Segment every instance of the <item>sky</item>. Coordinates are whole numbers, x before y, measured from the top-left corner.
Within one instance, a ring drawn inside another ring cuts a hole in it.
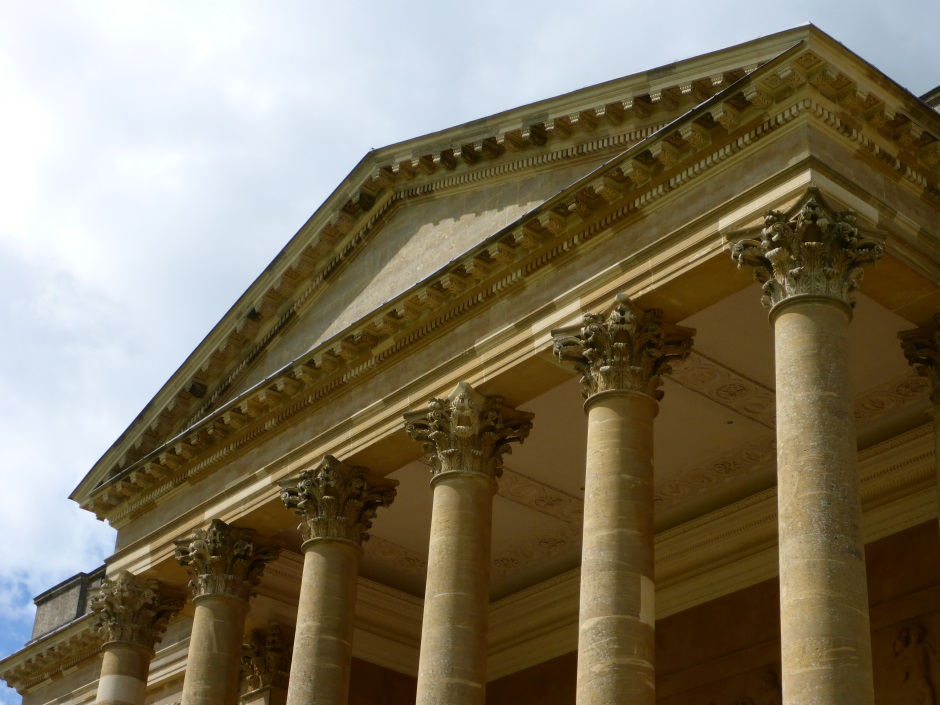
[[[812,22],[919,96],[940,83],[936,30],[940,25],[939,0],[757,3],[673,0],[660,15],[637,2],[445,2],[200,1],[0,0],[0,344],[0,537],[0,659],[30,639],[34,596],[79,571],[93,571],[113,549],[113,531],[66,499],[79,481],[240,295],[368,150],[552,96]],[[19,703],[19,696],[0,684],[0,705]]]

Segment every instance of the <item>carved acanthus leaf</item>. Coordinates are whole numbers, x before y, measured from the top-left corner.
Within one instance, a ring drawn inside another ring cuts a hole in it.
[[[121,642],[135,644],[151,650],[161,640],[170,619],[183,607],[184,597],[162,593],[157,580],[139,580],[129,573],[120,571],[114,578],[104,580],[91,597],[90,604],[95,616],[96,628],[106,642]]]
[[[261,577],[266,563],[278,556],[278,548],[256,545],[253,530],[233,528],[219,519],[214,519],[207,530],[195,530],[190,537],[177,540],[175,553],[178,561],[189,569],[191,578],[189,585],[195,597],[220,596],[248,599]]]
[[[931,402],[935,405],[940,405],[940,314],[937,314],[930,325],[907,331],[903,331],[898,334],[905,357],[914,368],[918,375],[929,380]]]
[[[300,528],[305,541],[317,539],[336,539],[350,541],[358,545],[368,539],[368,533],[378,508],[389,506],[395,497],[397,481],[389,479],[369,476],[365,468],[350,466],[327,454],[315,467],[301,471],[298,478],[283,484],[281,499],[287,507],[296,511],[304,520]]]
[[[246,638],[242,648],[242,659],[240,672],[243,692],[248,693],[271,687],[286,688],[289,673],[291,652],[283,637],[282,629],[279,625],[273,624],[266,629],[254,629]]]
[[[761,283],[764,295],[760,301],[767,309],[790,297],[807,294],[835,298],[850,306],[854,305],[853,292],[857,290],[863,275],[863,265],[876,262],[884,253],[884,245],[862,236],[855,225],[856,215],[850,211],[832,212],[815,196],[810,196],[793,217],[778,211],[771,211],[766,214],[759,239],[742,240],[732,246],[732,257],[739,267],[748,266],[753,267],[755,279]]]
[[[585,314],[580,325],[552,331],[555,355],[563,362],[570,363],[581,376],[582,395],[586,398],[605,391],[632,391],[644,393],[658,400],[662,398],[662,375],[671,372],[670,362],[685,360],[690,352],[694,330],[664,322],[662,311],[655,309],[644,311],[634,304],[626,294],[621,294],[608,314]]]
[[[431,399],[426,410],[405,413],[405,430],[415,440],[421,442],[430,459],[434,476],[444,473],[480,474],[497,479],[501,474],[503,454],[510,452],[510,443],[523,441],[528,435],[531,428],[533,415],[503,406],[503,397],[496,396],[486,397],[478,393],[467,383],[461,382],[448,397]]]

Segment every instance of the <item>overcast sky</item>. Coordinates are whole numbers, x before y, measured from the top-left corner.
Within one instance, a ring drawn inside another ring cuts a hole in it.
[[[77,572],[95,569],[113,549],[113,532],[66,499],[71,490],[284,244],[369,149],[811,21],[918,95],[940,84],[939,0],[753,3],[674,0],[659,15],[637,2],[364,2],[95,2],[0,0],[0,396],[3,406],[0,434],[0,658],[19,648],[30,637],[34,595]],[[0,705],[20,702],[15,693],[0,686]]]

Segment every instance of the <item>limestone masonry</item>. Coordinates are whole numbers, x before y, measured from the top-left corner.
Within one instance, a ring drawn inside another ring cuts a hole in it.
[[[115,551],[105,562],[38,596],[34,638],[0,663],[0,677],[22,694],[25,705],[519,705],[907,705],[938,705],[940,633],[940,537],[937,500],[940,404],[940,93],[916,98],[823,32],[805,26],[370,152],[292,239],[75,489],[70,498],[118,530]]]

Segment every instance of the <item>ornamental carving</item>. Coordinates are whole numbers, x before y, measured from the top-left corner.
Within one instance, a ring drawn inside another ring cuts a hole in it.
[[[283,484],[281,498],[287,508],[295,510],[304,520],[300,528],[304,540],[327,539],[346,540],[359,545],[368,538],[368,533],[378,508],[389,506],[395,497],[397,481],[383,478],[368,476],[365,468],[349,466],[332,456],[326,455],[320,463],[313,468],[301,471],[298,479]]]
[[[271,687],[287,688],[291,652],[286,645],[280,625],[273,624],[266,629],[254,629],[246,638],[242,648],[242,659],[240,671],[243,692],[248,693]]]
[[[662,399],[662,376],[671,372],[671,362],[685,360],[690,353],[694,330],[663,322],[663,312],[657,309],[642,310],[625,294],[619,294],[613,308],[606,314],[584,314],[581,324],[552,331],[555,355],[563,362],[571,364],[580,375],[582,395],[586,398],[606,391],[633,391],[647,394],[657,400]]]
[[[931,402],[935,405],[940,405],[940,314],[936,314],[932,324],[908,331],[903,331],[898,334],[904,354],[907,360],[914,368],[918,375],[929,381]]]
[[[755,279],[761,283],[764,294],[760,302],[768,308],[796,295],[812,295],[834,298],[850,306],[854,306],[853,292],[857,290],[863,275],[863,265],[874,263],[883,256],[884,248],[882,244],[861,236],[855,224],[856,216],[851,211],[831,212],[816,196],[810,196],[792,218],[778,210],[766,213],[759,239],[742,240],[732,246],[732,257],[740,268],[746,265],[753,268]]]
[[[893,644],[894,656],[902,671],[902,681],[905,685],[905,689],[911,697],[910,702],[922,705],[937,705],[936,687],[933,680],[932,665],[937,659],[937,652],[927,638],[927,629],[920,623],[901,627]]]
[[[115,642],[131,643],[152,650],[161,639],[170,620],[184,605],[184,597],[161,594],[157,580],[139,580],[129,573],[121,572],[111,579],[105,579],[92,595],[90,602],[97,630],[106,643]]]
[[[230,597],[247,600],[260,579],[266,563],[278,556],[278,548],[255,545],[253,530],[232,528],[222,520],[214,519],[207,530],[195,530],[190,537],[177,540],[175,554],[178,561],[188,568],[191,578],[189,585],[195,598],[207,596]]]
[[[502,470],[503,454],[511,452],[510,443],[523,442],[531,430],[533,414],[519,411],[504,406],[502,396],[482,396],[467,383],[461,382],[448,397],[430,399],[427,409],[405,414],[405,430],[412,438],[421,443],[430,460],[434,477],[446,473],[481,474],[494,479],[500,477]]]

